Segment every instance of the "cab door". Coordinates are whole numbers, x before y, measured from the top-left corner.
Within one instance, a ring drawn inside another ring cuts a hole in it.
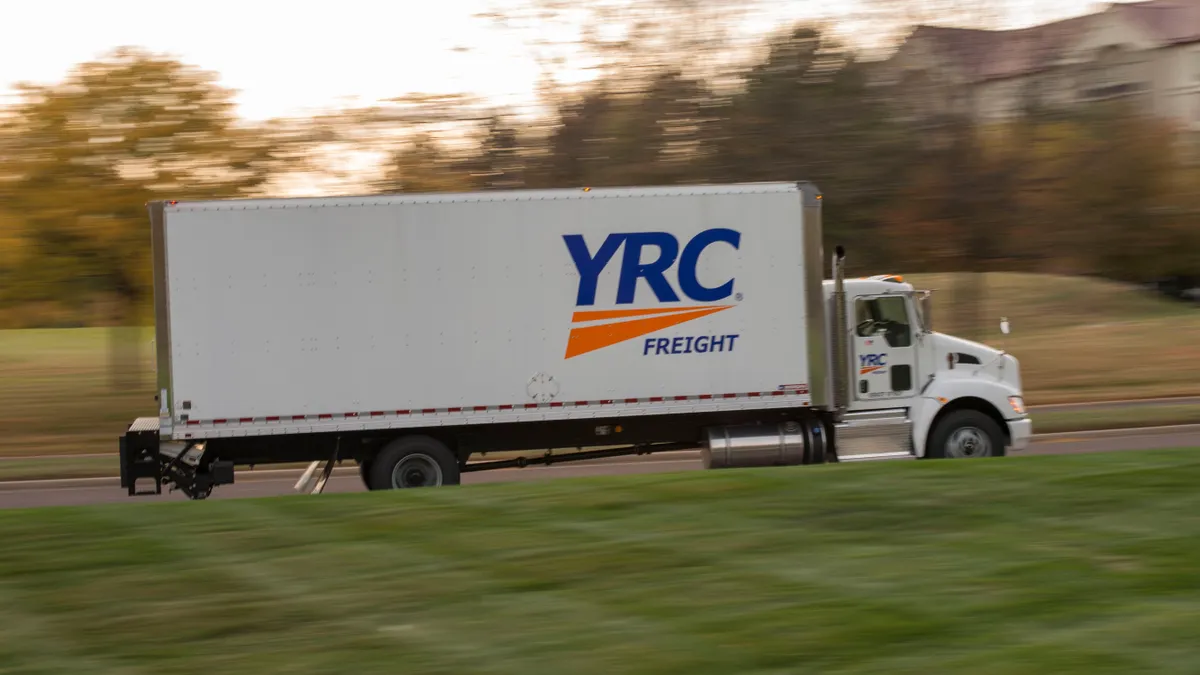
[[[856,380],[854,386],[855,395],[858,400],[874,400],[910,397],[915,395],[916,352],[914,324],[907,296],[891,294],[855,298],[853,334],[854,350],[853,372]]]

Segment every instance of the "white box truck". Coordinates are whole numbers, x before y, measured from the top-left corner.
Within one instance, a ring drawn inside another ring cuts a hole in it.
[[[699,447],[709,468],[905,458],[994,456],[1025,447],[1031,435],[1016,358],[987,346],[932,332],[929,295],[892,276],[845,280],[843,247],[830,257],[831,280],[823,275],[822,196],[811,183],[781,183],[178,202],[149,204],[156,325],[158,416],[135,419],[120,440],[121,484],[133,495],[142,479],[200,498],[233,479],[235,466],[311,461],[305,489],[319,489],[335,462],[356,461],[370,490],[458,484],[462,472]],[[486,461],[486,452],[564,449],[577,451]],[[325,467],[315,483],[307,481],[320,462]]]

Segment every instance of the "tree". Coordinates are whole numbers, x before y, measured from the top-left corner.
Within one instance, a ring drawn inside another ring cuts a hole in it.
[[[418,132],[409,143],[393,153],[384,168],[384,176],[373,185],[379,191],[389,193],[414,193],[459,191],[471,188],[469,177],[461,161],[450,155],[430,132]]]
[[[843,46],[813,27],[799,26],[772,37],[764,60],[750,67],[738,91],[718,115],[722,121],[710,138],[710,175],[722,180],[813,180],[827,195],[827,239],[836,238],[855,252],[855,265],[869,266],[882,259],[885,252],[880,225],[904,180],[906,163],[913,152],[911,138],[892,122],[886,106],[868,89],[863,65]]]
[[[237,123],[231,92],[216,85],[216,75],[133,49],[119,49],[103,59],[78,66],[61,84],[21,87],[21,101],[3,121],[0,176],[0,196],[11,212],[21,214],[23,238],[37,252],[16,275],[27,281],[12,292],[50,296],[78,303],[100,295],[117,299],[122,309],[111,319],[121,324],[135,308],[144,309],[149,296],[150,254],[146,201],[158,198],[191,199],[247,196],[260,189],[280,166],[270,134]]]
[[[478,188],[491,189],[515,189],[527,186],[527,151],[523,144],[519,129],[510,118],[498,113],[492,115],[484,125],[483,137],[480,142],[478,156],[470,160],[472,181]]]

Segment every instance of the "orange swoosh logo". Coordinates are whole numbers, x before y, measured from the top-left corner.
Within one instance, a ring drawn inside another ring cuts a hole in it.
[[[640,310],[604,310],[576,312],[571,319],[573,323],[608,320],[612,322],[598,325],[574,328],[570,331],[565,358],[571,358],[673,326],[729,309],[734,305]]]
[[[873,372],[882,368],[882,366],[875,366],[871,367],[862,368],[859,375],[867,374]]]

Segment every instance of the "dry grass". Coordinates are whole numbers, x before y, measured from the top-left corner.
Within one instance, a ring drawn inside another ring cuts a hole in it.
[[[1200,311],[1156,298],[1131,287],[1088,279],[999,274],[987,276],[988,301],[983,306],[991,332],[984,341],[1003,346],[1021,359],[1030,404],[1125,398],[1200,394]],[[140,353],[123,355],[114,369],[126,375],[126,382],[110,382],[110,332],[102,329],[0,331],[0,456],[116,452],[117,437],[134,417],[155,414],[152,333],[148,330],[126,332],[124,344],[135,346]],[[950,333],[971,334],[959,328],[963,298],[953,292],[955,277],[914,277],[913,282],[940,290],[936,307],[938,328]],[[1001,316],[1010,317],[1014,333],[1001,341],[997,325]]]
[[[114,333],[104,329],[64,329],[56,330],[0,331],[0,456],[44,454],[77,454],[116,451],[117,439],[133,417],[156,414],[152,336],[151,330],[126,330],[116,336],[123,348],[119,352],[111,349]]]
[[[982,334],[970,329],[966,294],[960,291],[963,275],[917,275],[910,280],[922,288],[935,288],[935,322],[939,330],[975,339],[1009,350],[1021,361],[1027,400],[1034,405],[1055,403],[1200,394],[1200,310],[1183,304],[1166,300],[1132,286],[1086,278],[1012,274],[985,274],[983,312],[987,328]],[[1004,337],[999,330],[1000,317],[1009,318],[1013,333]]]

